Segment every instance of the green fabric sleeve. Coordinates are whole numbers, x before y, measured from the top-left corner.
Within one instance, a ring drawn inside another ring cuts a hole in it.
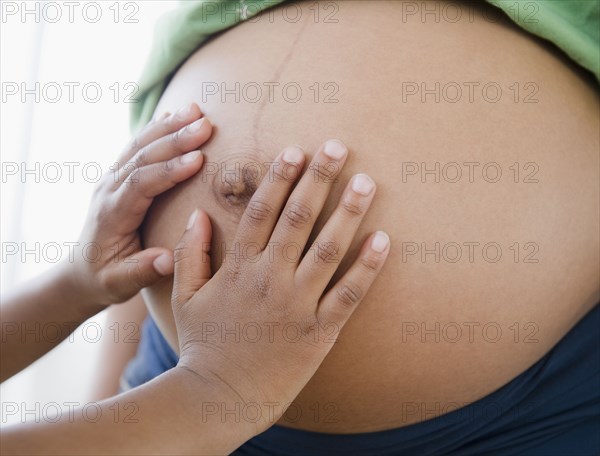
[[[600,82],[600,0],[527,0],[523,1],[509,0],[486,0],[491,4],[503,10],[516,24],[533,34],[552,42],[565,52],[573,60],[593,73]]]
[[[165,15],[157,22],[153,45],[138,85],[137,101],[131,105],[131,129],[136,132],[150,120],[170,77],[184,61],[212,35],[227,29],[259,13],[284,1],[285,0],[201,0],[197,1],[183,0],[178,8]]]

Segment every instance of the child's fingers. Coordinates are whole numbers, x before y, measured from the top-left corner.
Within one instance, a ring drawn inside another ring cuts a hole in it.
[[[358,174],[353,177],[347,186],[335,210],[317,237],[309,250],[302,260],[296,272],[296,280],[306,292],[318,296],[322,294],[349,248],[358,228],[371,204],[375,193],[375,184],[370,177],[364,174]]]
[[[156,140],[164,136],[177,131],[196,120],[202,116],[201,110],[196,103],[192,103],[172,114],[166,113],[146,125],[130,142],[118,158],[118,168],[121,168],[126,163],[141,149]]]
[[[302,252],[316,220],[324,205],[332,186],[345,163],[348,151],[344,144],[336,140],[330,140],[325,143],[315,155],[309,167],[300,180],[291,194],[273,231],[271,242],[276,246],[287,246],[292,245]]]
[[[211,279],[210,250],[210,243],[212,235],[212,229],[209,217],[204,211],[195,210],[190,217],[185,231],[174,251],[174,281],[172,299],[173,306],[177,308],[182,306],[203,286]]]
[[[322,297],[317,310],[317,317],[321,324],[334,324],[340,330],[366,294],[375,279],[379,273],[389,253],[390,244],[388,234],[378,231],[369,237],[361,249],[357,258],[353,264],[337,283]]]
[[[105,288],[115,300],[122,302],[132,297],[143,288],[152,285],[163,278],[172,274],[174,267],[173,254],[169,251],[163,248],[151,248],[138,252],[118,262],[114,267],[108,268],[102,272],[101,280]]]
[[[274,162],[272,169],[264,178],[248,204],[238,226],[236,237],[234,242],[243,245],[250,243],[261,245],[266,245],[278,220],[282,208],[294,183],[300,175],[304,159],[304,153],[299,147],[291,146],[283,150]]]
[[[140,224],[139,217],[143,217],[155,197],[194,175],[201,169],[204,158],[201,152],[196,150],[167,161],[146,166],[131,175],[126,182],[117,189],[116,194],[114,216],[120,220],[133,217],[132,222]]]
[[[205,118],[201,118],[169,135],[161,137],[148,145],[140,149],[121,169],[118,176],[118,182],[122,183],[133,173],[138,171],[142,167],[150,165],[154,163],[163,162],[187,152],[192,151],[206,142],[212,134],[212,124]]]

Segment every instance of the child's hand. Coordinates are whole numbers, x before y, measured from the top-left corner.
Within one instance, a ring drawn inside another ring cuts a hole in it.
[[[357,258],[344,275],[323,294],[350,245],[375,193],[375,184],[365,175],[355,175],[346,188],[337,207],[308,251],[303,255],[305,245],[328,196],[332,184],[346,160],[347,148],[338,141],[329,141],[322,147],[293,191],[292,187],[302,168],[304,155],[300,149],[293,147],[284,150],[275,161],[275,167],[264,179],[249,203],[239,225],[233,245],[227,245],[223,265],[211,280],[209,253],[211,223],[204,212],[194,211],[175,253],[175,272],[172,302],[180,346],[180,367],[193,372],[216,391],[216,397],[231,399],[223,406],[227,410],[250,403],[261,408],[261,419],[254,424],[257,433],[273,424],[309,380],[333,345],[339,332],[376,278],[389,252],[389,238],[383,231],[372,234],[364,243]]]
[[[130,142],[121,155],[116,166],[102,178],[94,193],[86,222],[72,261],[66,265],[66,271],[71,277],[72,290],[87,304],[106,305],[127,301],[141,289],[173,273],[173,253],[165,248],[150,248],[143,251],[138,230],[154,197],[196,174],[202,168],[203,156],[197,148],[209,140],[213,128],[194,103],[172,115],[166,114],[150,123]]]

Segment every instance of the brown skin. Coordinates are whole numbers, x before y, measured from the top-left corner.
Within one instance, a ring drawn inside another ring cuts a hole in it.
[[[157,109],[160,113],[188,100],[203,101],[202,82],[228,83],[298,82],[305,93],[298,103],[284,102],[279,90],[273,103],[234,102],[231,94],[223,104],[219,95],[210,96],[201,107],[215,125],[215,135],[203,149],[207,163],[238,163],[270,161],[284,145],[300,142],[305,150],[314,151],[325,137],[341,137],[352,152],[332,194],[339,195],[351,174],[366,171],[378,184],[378,195],[350,250],[350,258],[371,231],[382,229],[389,233],[395,246],[384,271],[321,367],[296,399],[303,414],[298,420],[282,420],[283,425],[322,432],[351,433],[395,428],[433,417],[424,410],[451,411],[452,405],[473,402],[502,386],[545,355],[598,300],[599,250],[599,156],[598,95],[594,84],[557,52],[504,20],[486,21],[476,9],[473,22],[402,20],[401,2],[378,2],[368,8],[356,1],[339,2],[338,23],[315,22],[304,3],[304,17],[297,23],[284,22],[276,9],[272,23],[264,19],[239,25],[198,50],[174,76]],[[143,234],[144,245],[174,247],[193,207],[205,209],[213,224],[213,271],[220,266],[223,245],[231,245],[238,222],[256,183],[251,181],[231,186],[221,174],[208,173],[206,166],[201,174],[159,198],[150,209]],[[426,82],[430,88],[436,83],[497,82],[504,91],[498,103],[485,102],[478,90],[473,104],[464,85],[462,101],[435,103],[430,95],[423,104],[418,95],[402,100],[402,82]],[[419,174],[402,178],[404,162],[426,163],[430,170],[436,162],[480,162],[472,184],[465,166],[459,183],[422,181]],[[165,280],[143,292],[146,303],[172,346],[178,346],[170,305],[172,282]],[[437,242],[463,244],[463,258],[456,263],[415,255],[403,259],[403,244],[426,242],[429,249]],[[315,103],[309,85],[319,83],[334,82],[339,88],[338,103]],[[448,342],[455,334],[450,326],[439,342],[420,332],[421,322],[434,329],[437,321],[441,327],[454,322],[463,330],[458,342]],[[481,177],[482,164],[498,162],[504,174],[498,183],[488,183]],[[502,247],[502,259],[495,263],[483,260],[481,244],[496,242]],[[526,82],[536,83],[538,103],[524,103]],[[538,183],[523,183],[533,168],[523,169],[527,162],[536,163]],[[489,322],[499,326],[503,335],[494,343],[495,331],[484,334],[481,328]],[[471,264],[465,242],[481,243]],[[521,86],[517,104],[509,86],[516,82]],[[538,263],[523,262],[536,246]],[[521,170],[516,184],[511,166],[517,161]],[[336,206],[327,204],[318,227]],[[519,242],[519,260],[514,262],[514,242]],[[475,324],[473,343],[466,324]],[[415,336],[406,332],[415,324],[419,331]]]
[[[273,425],[317,369],[336,341],[337,335],[370,288],[390,252],[389,236],[379,231],[368,238],[349,269],[328,292],[324,292],[353,238],[375,195],[375,183],[366,175],[354,176],[313,245],[306,242],[349,153],[340,141],[329,141],[320,148],[303,175],[302,168],[307,159],[298,147],[287,147],[277,158],[271,177],[262,181],[243,216],[234,241],[244,250],[257,242],[261,245],[252,256],[228,257],[219,271],[212,274],[209,248],[212,237],[211,223],[205,212],[194,209],[173,252],[160,249],[137,250],[129,262],[102,256],[93,264],[65,263],[3,300],[1,345],[3,360],[2,376],[9,376],[37,359],[51,343],[36,344],[34,338],[23,341],[19,331],[7,331],[8,323],[24,328],[47,323],[49,319],[60,326],[69,321],[78,324],[102,309],[102,303],[113,297],[118,302],[137,294],[138,289],[173,271],[172,311],[178,328],[180,355],[179,364],[150,382],[95,405],[91,416],[83,409],[71,409],[52,419],[48,417],[3,428],[0,437],[1,454],[228,454],[249,439]],[[194,174],[203,163],[203,155],[189,151],[209,138],[211,131],[208,119],[189,123],[201,113],[195,104],[185,111],[186,126],[181,130],[181,117],[166,116],[150,124],[132,142],[121,157],[122,172],[132,163],[137,179],[103,180],[96,191],[81,238],[106,247],[131,231],[136,234],[153,197]],[[268,337],[237,341],[204,332],[203,323],[208,320],[228,329],[242,322],[273,328]],[[308,251],[291,262],[281,247],[292,243]],[[300,338],[290,341],[282,329],[291,324],[298,325]],[[335,335],[324,338],[321,328],[334,327]],[[148,260],[168,252],[167,261]],[[335,250],[320,249],[334,239]],[[296,172],[289,174],[280,171],[284,164]],[[252,415],[229,411],[253,409]],[[329,255],[312,255],[313,251],[334,252]],[[301,206],[311,213],[299,218]],[[313,169],[330,169],[313,175]]]

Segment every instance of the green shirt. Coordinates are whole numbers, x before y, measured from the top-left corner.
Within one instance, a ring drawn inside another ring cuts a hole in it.
[[[162,17],[157,24],[153,47],[139,83],[138,101],[132,105],[131,116],[133,130],[138,130],[150,120],[169,79],[183,62],[193,53],[212,35],[227,29],[262,12],[286,0],[203,0],[195,1],[185,0],[180,7]],[[552,42],[564,51],[576,62],[593,73],[600,82],[600,0],[486,0],[491,4],[501,9],[517,24],[529,32]]]

